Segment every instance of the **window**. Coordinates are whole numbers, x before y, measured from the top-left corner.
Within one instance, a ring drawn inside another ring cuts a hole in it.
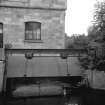
[[[0,23],[0,48],[3,48],[3,25],[4,24]]]
[[[25,25],[25,40],[41,40],[41,23],[37,22],[26,22]]]

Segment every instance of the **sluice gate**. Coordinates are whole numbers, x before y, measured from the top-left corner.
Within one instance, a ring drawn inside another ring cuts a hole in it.
[[[24,96],[22,97],[31,96],[39,96],[48,95],[46,96],[53,95],[64,95],[66,89],[66,93],[68,89],[75,87],[77,83],[79,83],[82,79],[81,75],[73,75],[69,67],[70,66],[68,60],[71,57],[78,57],[83,56],[86,52],[87,54],[87,50],[81,49],[71,49],[47,49],[6,49],[5,52],[6,63],[5,66],[4,80],[3,91],[8,95],[14,96],[17,97]]]

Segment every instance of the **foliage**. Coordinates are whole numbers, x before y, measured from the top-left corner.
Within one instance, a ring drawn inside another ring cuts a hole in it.
[[[89,26],[88,33],[88,47],[89,49],[94,49],[95,52],[92,56],[91,52],[90,55],[84,56],[86,57],[79,58],[80,65],[85,69],[97,70],[101,71],[105,71],[105,1],[103,2],[97,2],[95,6],[94,21],[93,25],[90,28]],[[92,50],[88,50],[90,51]]]
[[[95,6],[94,20],[94,28],[92,28],[96,31],[95,35],[100,39],[101,43],[105,43],[105,1],[101,2],[97,2]]]
[[[97,3],[95,5],[94,19],[94,23],[93,24],[88,30],[88,36],[90,43],[93,42],[94,42],[98,45],[96,45],[97,49],[98,47],[105,48],[105,1],[100,1],[102,2],[97,1]]]
[[[105,58],[103,57],[104,58],[100,58],[96,56],[88,56],[90,55],[83,57],[79,58],[79,62],[82,68],[84,68],[86,70],[90,69],[91,70],[105,71]]]
[[[103,41],[103,37],[101,31],[98,29],[100,29],[99,26],[96,26],[94,25],[90,27],[89,26],[88,33],[89,42],[95,42],[102,43]]]
[[[89,26],[88,32],[88,36],[82,35],[78,35],[80,36],[75,35],[71,36],[68,41],[69,43],[67,47],[68,48],[83,48],[94,49],[96,53],[92,55],[93,54],[88,55],[88,54],[84,57],[79,58],[80,65],[85,69],[90,69],[94,70],[105,71],[105,1],[101,2],[98,1],[95,5],[95,10],[94,14],[93,18],[94,16],[94,21],[92,26],[90,28]]]
[[[83,35],[72,35],[71,37],[67,37],[67,39],[66,43],[67,41],[66,48],[72,48],[74,49],[81,48],[79,49],[86,48],[88,44],[88,40],[87,35],[86,37],[83,33]]]
[[[105,1],[101,2],[98,1],[95,6],[94,21],[94,22],[93,26],[90,27],[88,31],[88,36],[90,43],[93,42],[95,42],[96,43],[94,47],[96,49],[97,53],[95,57],[92,61],[94,66],[94,69],[96,69],[100,71],[105,71]],[[91,47],[94,45],[90,44],[90,48]]]

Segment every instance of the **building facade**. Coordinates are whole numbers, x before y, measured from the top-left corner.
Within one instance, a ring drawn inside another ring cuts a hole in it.
[[[0,0],[0,43],[4,43],[2,44],[0,44],[0,47],[6,46],[4,45],[8,46],[13,49],[63,49],[65,46],[65,16],[66,4],[66,0]]]
[[[28,52],[21,53],[21,54],[17,52],[18,53],[7,54],[5,57],[5,49],[18,49],[19,51],[27,49],[30,51],[33,49],[64,49],[65,47],[65,13],[67,1],[65,0],[0,0],[0,91],[5,91],[6,87],[6,82],[8,78],[24,77],[32,77],[49,76],[53,76],[66,75],[66,71],[64,71],[65,67],[65,65],[59,73],[59,66],[57,67],[58,62],[60,62],[60,58],[57,59],[53,57],[47,58],[46,57],[42,58],[38,55],[39,57],[28,60],[24,55]],[[58,65],[66,64],[62,62]]]

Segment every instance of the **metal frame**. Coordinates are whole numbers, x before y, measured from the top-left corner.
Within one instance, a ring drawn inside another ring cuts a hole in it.
[[[35,54],[59,54],[66,53],[69,57],[69,55],[73,55],[77,54],[77,56],[81,56],[79,55],[88,53],[88,50],[86,49],[5,49],[5,54],[24,54],[28,52],[31,52]]]
[[[25,77],[19,78],[21,77],[17,78],[8,78],[6,76],[7,70],[7,64],[6,62],[8,62],[8,55],[11,54],[27,54],[25,53],[30,52],[34,54],[56,54],[60,54],[57,56],[47,56],[48,57],[61,57],[62,52],[63,53],[66,53],[68,58],[69,55],[70,57],[72,53],[73,55],[76,54],[75,56],[82,56],[80,55],[88,53],[88,50],[86,49],[3,49],[5,50],[5,68],[4,77],[3,82],[4,80],[3,85],[3,92],[6,93],[7,91],[8,83],[10,84],[11,81],[13,81],[15,80],[20,83],[22,79],[23,80],[27,82],[34,81],[32,82],[39,80],[39,81],[41,80],[48,79],[53,80],[57,80],[55,79],[65,82],[69,82],[67,81],[74,83],[74,81],[78,80],[79,81],[83,78],[80,76],[76,77],[78,76],[70,76],[69,72],[67,75],[68,76],[61,76],[45,77],[35,77],[31,78],[33,77],[29,78]],[[10,81],[10,82],[8,82],[6,81],[9,79]],[[42,56],[41,57],[44,57],[47,57],[45,56]],[[41,55],[37,56],[40,57]],[[33,57],[35,57],[34,55]],[[67,62],[67,59],[66,60]],[[68,64],[67,65],[68,67]],[[79,79],[76,79],[77,78]]]

